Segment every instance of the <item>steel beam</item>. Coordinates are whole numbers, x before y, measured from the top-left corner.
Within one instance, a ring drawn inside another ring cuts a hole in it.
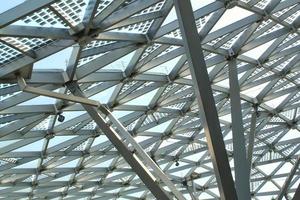
[[[67,74],[69,79],[72,80],[75,78],[76,79],[75,75],[77,67],[80,57],[83,47],[84,46],[79,43],[78,46],[73,46],[72,52],[70,57],[69,60],[68,65],[66,71]]]
[[[209,151],[211,156],[220,193],[221,199],[226,200],[237,200],[237,196],[231,172],[220,126],[217,112],[207,71],[201,46],[201,41],[199,35],[198,35],[192,8],[189,1],[178,0],[174,0],[176,11],[178,17],[179,25],[182,34],[188,62],[190,66],[190,69],[199,106],[200,116],[206,137]]]
[[[59,0],[46,0],[40,1],[32,0],[28,0],[23,3],[18,5],[13,8],[6,11],[1,14],[0,15],[0,28],[1,28],[16,21],[25,16],[29,15],[38,10],[55,2]]]
[[[92,23],[95,16],[96,15],[98,6],[99,6],[100,0],[89,0],[88,4],[86,8],[82,22],[83,23],[85,27],[84,33],[86,36],[89,32],[92,26]]]
[[[168,200],[172,199],[160,185],[157,180],[137,156],[135,152],[130,150],[128,146],[122,141],[122,137],[106,123],[105,119],[101,116],[98,109],[94,107],[84,104],[82,105],[94,121],[120,153],[127,162],[133,169],[148,188],[157,199]],[[76,83],[72,82],[68,82],[67,86],[73,94],[81,98],[85,98],[85,96]]]
[[[249,165],[249,174],[251,177],[252,161],[253,151],[254,147],[255,137],[256,129],[257,113],[257,107],[255,107],[251,117],[250,130],[249,134],[248,151],[248,155],[247,157]]]
[[[250,192],[250,184],[249,180],[250,178],[248,170],[249,168],[247,163],[246,154],[245,140],[243,122],[242,114],[241,109],[240,94],[240,90],[238,78],[237,67],[236,59],[231,57],[228,63],[229,73],[230,96],[232,127],[233,148],[233,152],[235,171],[235,182],[238,198],[238,199],[249,200],[251,199]]]
[[[126,1],[124,0],[115,0],[105,8],[101,13],[101,15],[96,16],[95,19],[94,25],[99,24],[108,17],[118,8]]]
[[[96,16],[95,20],[94,21],[95,26],[104,30],[105,29],[129,17],[133,15],[141,10],[145,9],[156,3],[157,3],[161,0],[156,0],[148,1],[138,0],[131,3],[118,10],[115,10],[126,0],[115,0],[117,1],[113,1],[113,3],[107,7],[107,12],[105,8],[105,13],[103,13],[103,15]]]
[[[25,81],[22,77],[18,76],[18,83],[22,91],[26,92],[43,96],[46,96],[52,98],[60,99],[69,101],[83,104],[88,105],[95,106],[93,107],[98,107],[100,106],[99,102],[85,98],[75,96],[71,95],[61,94],[63,93],[58,93],[42,89],[32,87],[27,85]]]
[[[147,165],[151,167],[153,171],[165,184],[172,192],[176,196],[178,200],[183,200],[185,199],[182,194],[178,191],[174,185],[164,173],[144,150],[135,140],[127,130],[118,119],[116,119],[108,109],[104,107],[101,108],[104,109],[104,113],[107,115],[110,120],[117,128],[131,145],[133,146],[136,151],[137,154],[145,161]]]
[[[64,28],[46,27],[39,27],[16,25],[10,25],[0,29],[0,36],[3,37],[18,37],[35,38],[39,38],[58,39],[67,39],[71,40],[76,39],[76,37],[70,35],[68,29]]]

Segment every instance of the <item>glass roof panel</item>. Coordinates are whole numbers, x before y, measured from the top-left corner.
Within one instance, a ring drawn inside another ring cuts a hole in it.
[[[2,1],[0,12],[0,198],[11,199],[151,199],[155,198],[133,168],[126,162],[125,151],[127,156],[144,165],[140,170],[149,169],[150,176],[163,181],[150,164],[156,163],[179,192],[187,199],[220,199],[212,158],[208,149],[209,145],[201,119],[197,89],[189,64],[185,41],[181,33],[173,0],[49,0],[45,1],[27,0]],[[234,160],[237,150],[233,148],[236,136],[233,131],[235,119],[231,109],[235,107],[230,99],[230,67],[236,67],[238,82],[235,93],[240,100],[242,117],[241,132],[247,149],[253,144],[250,192],[255,200],[277,198],[292,169],[299,159],[300,148],[298,144],[300,127],[299,56],[300,35],[299,2],[292,0],[240,0],[234,1],[190,0],[194,14],[196,27],[200,37],[204,58],[210,81],[206,86],[211,86],[222,133],[233,177],[237,171]],[[288,198],[292,198],[299,184],[299,174],[295,173],[286,191]],[[174,190],[166,183],[157,186],[175,195]],[[125,148],[122,152],[117,144]],[[228,65],[233,60],[236,65]],[[116,142],[111,138],[115,135]]]

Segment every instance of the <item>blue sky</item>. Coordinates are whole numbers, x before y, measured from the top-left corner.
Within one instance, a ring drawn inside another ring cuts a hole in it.
[[[10,1],[4,0],[0,0],[0,5],[1,3],[0,9],[0,13],[2,13],[11,8],[25,1],[26,0],[8,0]],[[6,3],[3,3],[4,2]]]

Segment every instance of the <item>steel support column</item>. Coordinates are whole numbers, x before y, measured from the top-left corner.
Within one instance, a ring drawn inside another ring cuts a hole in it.
[[[296,191],[292,200],[299,200],[300,198],[300,184],[299,184]]]
[[[286,194],[289,187],[290,183],[292,180],[295,174],[298,169],[298,167],[300,163],[300,157],[298,157],[296,162],[291,170],[291,171],[289,175],[286,179],[284,184],[281,189],[279,194],[276,199],[277,200],[282,200],[282,199]]]
[[[194,85],[195,93],[196,93],[200,112],[200,116],[206,137],[209,151],[211,156],[220,193],[221,199],[226,200],[236,200],[237,196],[232,176],[224,143],[214,99],[204,58],[201,46],[201,41],[199,35],[198,35],[192,8],[189,1],[181,0],[174,0],[174,2],[183,39],[187,57]]]
[[[133,152],[129,148],[123,141],[121,136],[106,123],[105,119],[100,115],[99,110],[95,107],[85,104],[81,104],[95,122],[123,157],[136,173],[157,199],[168,200],[172,199],[166,192],[159,183],[159,180],[154,177],[146,166],[142,162],[137,156],[136,147]],[[73,82],[70,82],[66,84],[72,93],[78,97],[85,98],[84,93],[80,89],[77,83]],[[106,110],[104,110],[105,115],[109,114]],[[120,126],[117,128],[121,128]]]
[[[249,200],[251,199],[250,192],[250,184],[249,180],[250,178],[248,168],[249,170],[246,154],[244,131],[241,108],[240,95],[240,90],[238,78],[237,67],[236,59],[231,57],[228,63],[229,73],[230,95],[231,110],[232,128],[233,148],[233,152],[235,172],[235,182],[238,198],[238,199]]]

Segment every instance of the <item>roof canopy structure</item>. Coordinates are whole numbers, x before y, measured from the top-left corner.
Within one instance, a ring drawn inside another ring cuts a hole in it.
[[[131,200],[140,199],[243,200],[300,199],[300,173],[299,169],[300,137],[300,0],[20,0],[5,1],[0,16],[0,199],[94,199]]]

